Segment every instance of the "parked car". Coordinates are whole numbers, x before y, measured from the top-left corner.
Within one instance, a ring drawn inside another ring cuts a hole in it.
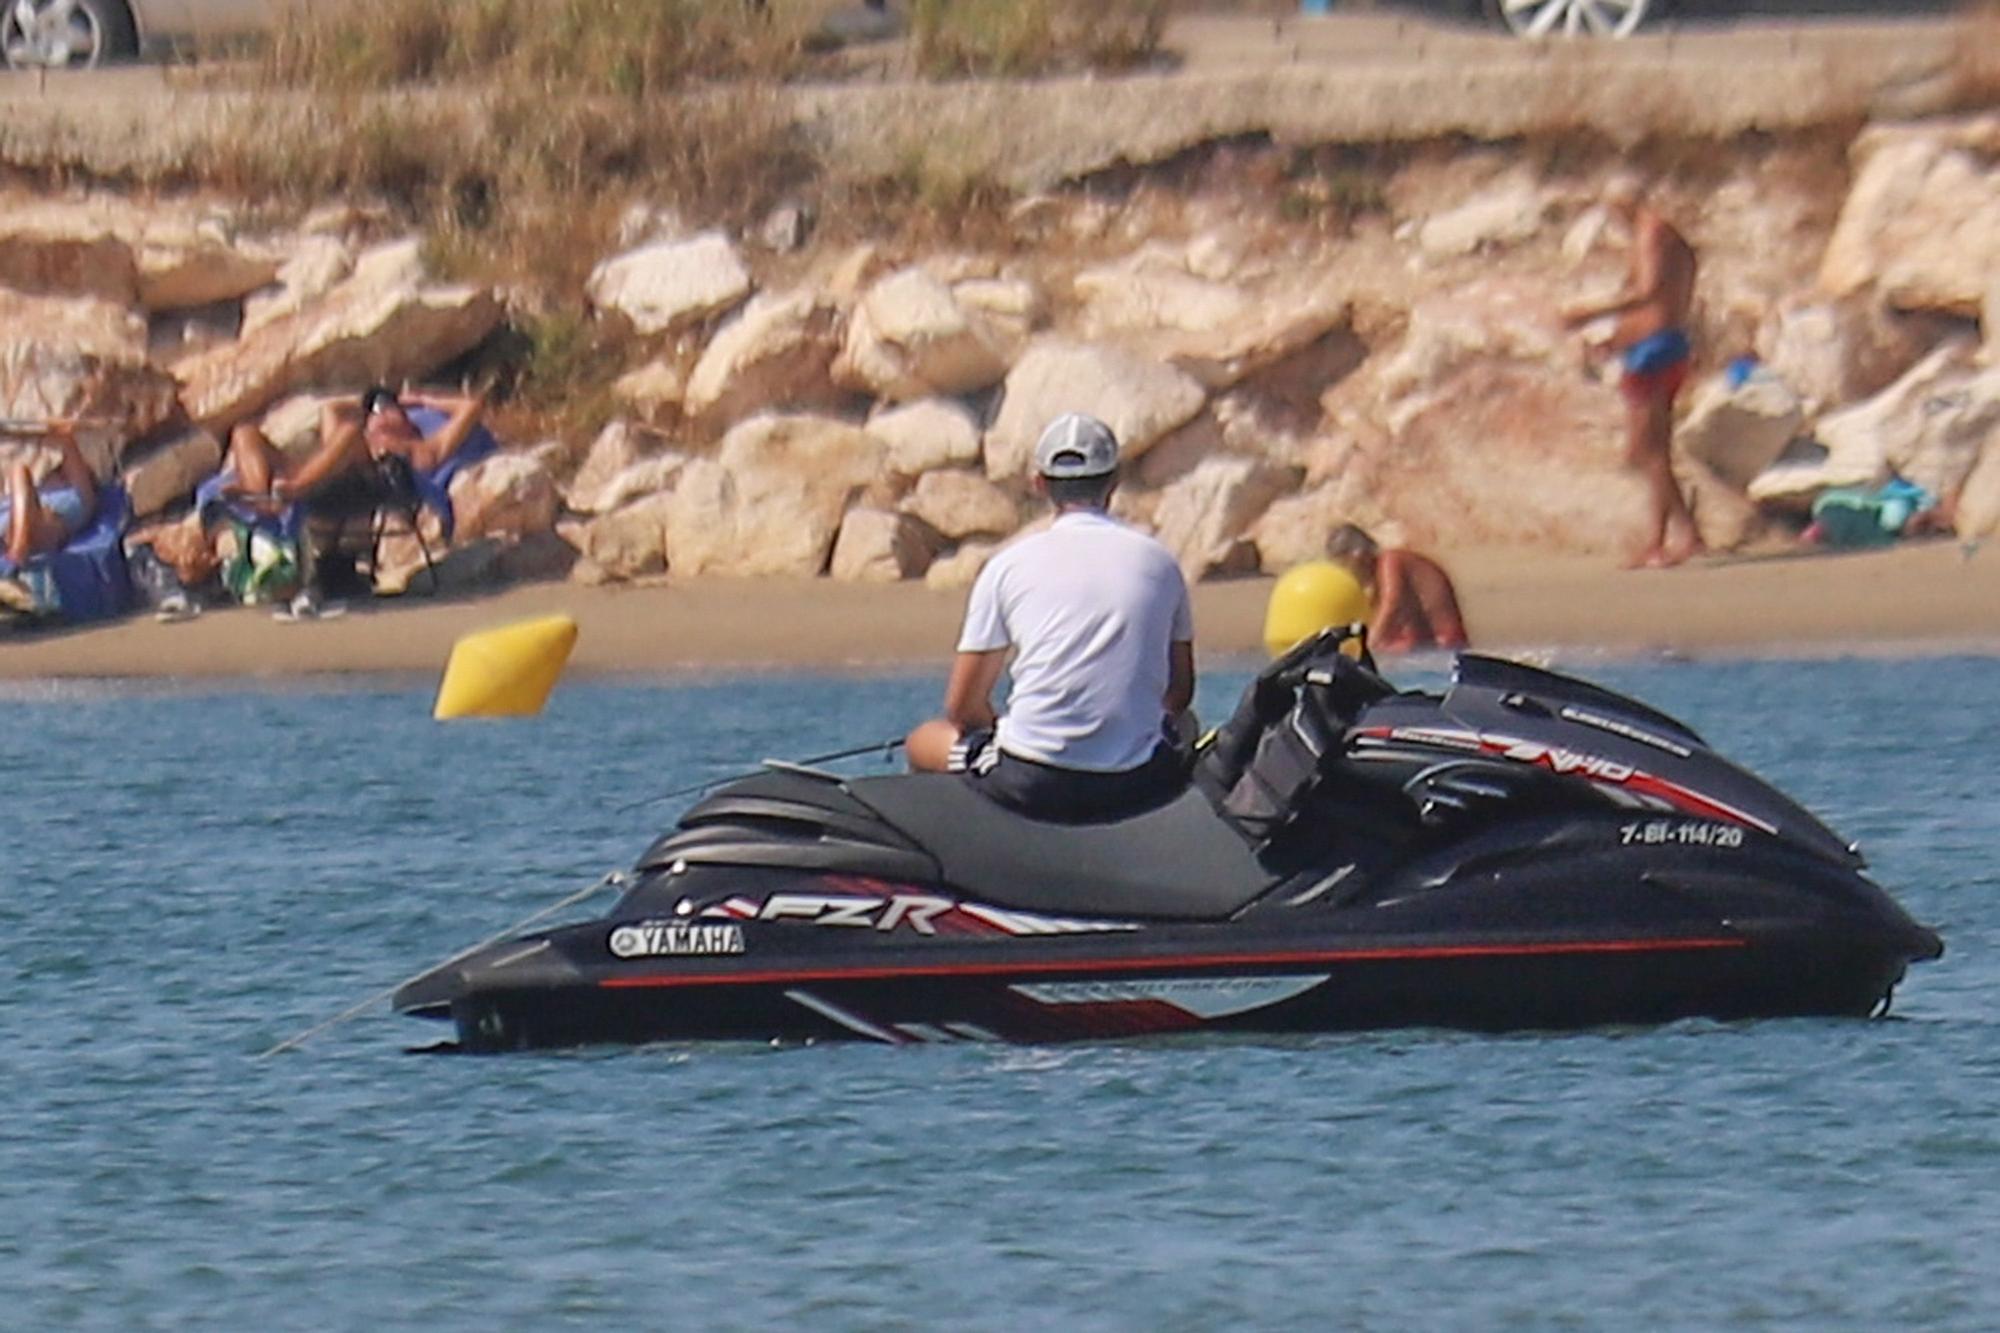
[[[4,12],[0,12],[0,57],[10,69],[80,69],[189,41],[267,31],[272,23],[275,0],[4,0]]]
[[[1630,35],[1666,7],[1657,0],[1485,0],[1484,9],[1518,36],[1533,38],[1557,36],[1603,36],[1621,38]]]

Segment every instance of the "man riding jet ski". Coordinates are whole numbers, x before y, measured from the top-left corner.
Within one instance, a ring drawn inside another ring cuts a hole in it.
[[[1064,823],[1020,815],[949,773],[853,778],[785,765],[715,790],[639,858],[605,917],[524,936],[444,964],[396,993],[399,1011],[453,1021],[463,1047],[479,1050],[672,1039],[1068,1040],[1201,1030],[1288,1032],[1431,1025],[1487,1030],[1882,1012],[1909,963],[1939,957],[1943,945],[1862,874],[1861,856],[1794,802],[1719,756],[1692,729],[1638,702],[1566,676],[1465,653],[1445,693],[1401,692],[1340,650],[1345,631],[1312,639],[1264,672],[1194,763],[1194,781],[1176,796],[1119,819]]]

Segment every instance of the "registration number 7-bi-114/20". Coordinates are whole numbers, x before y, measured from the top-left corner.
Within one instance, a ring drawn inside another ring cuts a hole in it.
[[[1629,822],[1620,827],[1620,845],[1663,845],[1738,848],[1743,845],[1744,831],[1740,826],[1720,822],[1656,820]]]

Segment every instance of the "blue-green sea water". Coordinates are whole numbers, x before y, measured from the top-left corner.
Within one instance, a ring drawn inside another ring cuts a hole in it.
[[[1912,972],[1888,1021],[1796,1021],[1494,1038],[1425,1031],[1261,1041],[1169,1040],[1083,1047],[674,1047],[478,1059],[409,1055],[446,1031],[377,1010],[271,1061],[258,1051],[629,860],[677,806],[619,807],[769,755],[800,756],[895,734],[935,702],[936,679],[793,678],[565,687],[534,722],[438,726],[422,684],[153,692],[31,685],[0,697],[0,1311],[4,1328],[543,1329],[575,1323],[618,1327],[1989,1329],[2000,1324],[2000,798],[2000,660],[1608,664],[1585,672],[1679,714],[1863,843],[1881,880],[1949,942],[1944,961]],[[1205,682],[1204,712],[1225,712],[1242,674]]]

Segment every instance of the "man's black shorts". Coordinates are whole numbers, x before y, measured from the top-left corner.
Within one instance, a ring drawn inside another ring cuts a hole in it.
[[[1067,823],[1102,822],[1131,816],[1165,803],[1179,793],[1186,784],[1186,763],[1178,751],[1164,742],[1147,762],[1134,769],[1108,772],[1067,769],[1033,761],[1000,751],[989,733],[975,733],[954,749],[953,765],[976,790],[997,803],[1035,819]]]

